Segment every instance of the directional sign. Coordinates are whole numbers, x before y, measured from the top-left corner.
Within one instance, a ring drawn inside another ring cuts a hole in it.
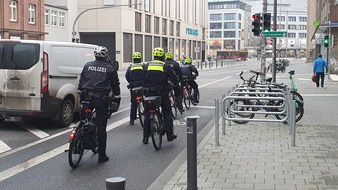
[[[281,37],[285,37],[287,36],[287,32],[285,31],[264,31],[263,33],[263,37],[268,37],[272,38]]]

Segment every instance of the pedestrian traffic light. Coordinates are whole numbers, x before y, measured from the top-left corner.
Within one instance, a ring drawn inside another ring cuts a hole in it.
[[[252,15],[253,21],[252,23],[253,27],[252,31],[254,34],[254,36],[259,36],[261,32],[261,28],[260,28],[261,26],[260,19],[261,21],[260,17],[260,13],[255,13],[257,14]]]
[[[271,13],[264,13],[262,17],[263,21],[263,27],[264,27],[263,31],[270,31],[271,29]]]
[[[336,46],[337,44],[337,36],[336,35],[332,35],[332,47]]]
[[[324,39],[324,43],[323,41],[324,44],[324,47],[328,47],[329,43],[329,35],[325,35]]]

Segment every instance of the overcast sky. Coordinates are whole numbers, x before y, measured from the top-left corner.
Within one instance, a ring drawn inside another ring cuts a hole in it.
[[[295,10],[301,10],[306,11],[307,9],[307,0],[277,0],[277,4],[290,4],[290,9]],[[257,13],[262,12],[263,8],[263,4],[262,6],[263,0],[242,0],[245,2],[251,5],[252,7],[252,13]],[[267,1],[269,5],[273,5],[274,1],[275,0],[267,0]]]

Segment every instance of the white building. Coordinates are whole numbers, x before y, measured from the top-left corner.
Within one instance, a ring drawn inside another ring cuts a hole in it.
[[[92,43],[105,46],[109,49],[111,58],[120,62],[120,68],[126,68],[132,61],[132,52],[137,51],[142,53],[143,61],[149,61],[153,59],[152,53],[152,49],[156,47],[161,47],[174,53],[175,59],[178,60],[183,56],[190,57],[194,60],[204,60],[205,55],[206,23],[207,2],[204,0],[144,0],[142,5],[136,5],[141,1],[135,0],[100,0],[96,1],[88,0],[82,0],[78,2],[78,13],[91,9],[97,8],[86,12],[80,16],[77,22],[79,35],[80,41],[86,43]],[[104,6],[112,6],[109,8],[99,8]]]
[[[252,44],[251,19],[251,6],[239,0],[209,0],[208,5],[208,39],[207,41],[208,55],[212,57],[216,56],[216,51],[229,50],[237,50],[244,49]]]

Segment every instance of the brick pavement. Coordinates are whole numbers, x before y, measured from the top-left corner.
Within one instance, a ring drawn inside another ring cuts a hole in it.
[[[288,125],[277,123],[250,122],[244,125],[232,124],[231,126],[227,126],[226,135],[220,134],[220,146],[215,146],[215,132],[213,127],[198,146],[198,188],[205,190],[223,190],[230,189],[234,190],[251,189],[284,190],[321,190],[338,189],[338,82],[326,81],[326,88],[316,88],[314,84],[309,80],[299,80],[295,79],[296,85],[304,98],[305,106],[305,114],[301,121],[296,124],[296,146],[291,146],[291,138]],[[186,161],[169,177],[170,180],[163,189],[168,190],[180,190],[187,189],[187,165]],[[285,78],[276,81],[283,81],[287,83]]]

